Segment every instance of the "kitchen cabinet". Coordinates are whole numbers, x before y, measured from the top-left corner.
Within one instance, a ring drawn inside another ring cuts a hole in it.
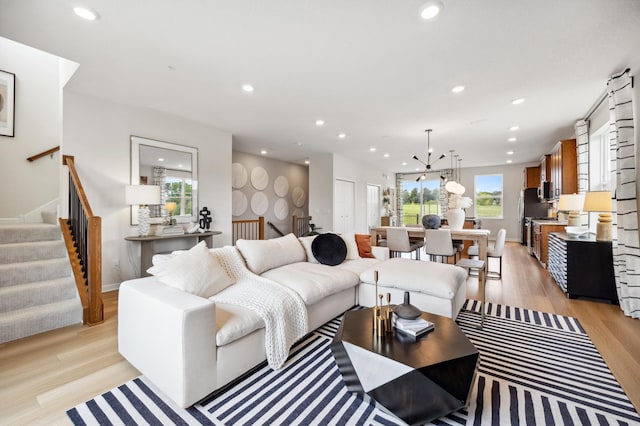
[[[545,179],[551,182],[551,193],[552,199],[558,199],[561,194],[568,194],[577,193],[577,164],[576,139],[568,139],[566,140],[561,140],[554,148],[549,157],[549,168],[550,175]]]
[[[551,177],[551,156],[552,155],[548,154],[543,156],[541,160],[540,171],[540,180],[541,182],[550,181]]]
[[[534,188],[538,188],[540,184],[541,178],[541,166],[535,167],[526,167],[524,171],[524,189]]]
[[[607,300],[615,304],[618,303],[614,274],[612,252],[612,243],[608,241],[596,241],[594,234],[587,238],[569,238],[567,233],[549,233],[549,248],[548,269],[552,277],[567,296],[572,299],[579,297],[586,297]]]
[[[543,268],[547,268],[548,258],[548,240],[550,232],[562,232],[567,225],[567,221],[543,220],[532,220],[533,232],[533,242],[532,247],[534,256],[538,259]]]

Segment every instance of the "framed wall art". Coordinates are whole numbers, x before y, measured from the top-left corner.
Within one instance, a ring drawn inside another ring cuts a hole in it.
[[[15,109],[15,74],[0,70],[0,136],[14,137]]]

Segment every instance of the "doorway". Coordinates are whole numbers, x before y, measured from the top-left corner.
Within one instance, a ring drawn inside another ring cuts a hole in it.
[[[381,198],[380,196],[381,188],[379,185],[367,184],[367,229],[374,227],[380,226],[381,206]]]
[[[335,179],[335,199],[334,228],[334,232],[339,233],[343,233],[354,232],[355,228],[355,220],[354,216],[355,206],[355,182],[339,179]]]

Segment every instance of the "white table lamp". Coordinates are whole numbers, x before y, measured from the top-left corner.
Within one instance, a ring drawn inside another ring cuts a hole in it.
[[[161,203],[160,190],[160,186],[152,185],[129,185],[125,187],[125,203],[131,205],[138,205],[138,236],[148,236],[150,232],[150,225],[149,223],[150,213],[148,205],[156,205]]]
[[[589,212],[600,212],[597,225],[596,236],[596,241],[611,241],[612,237],[612,195],[610,191],[592,191],[586,193],[583,210]]]
[[[568,226],[580,226],[582,225],[580,217],[580,213],[583,209],[585,196],[582,194],[562,194],[560,196],[557,208],[558,211],[567,212],[569,213],[568,220]]]

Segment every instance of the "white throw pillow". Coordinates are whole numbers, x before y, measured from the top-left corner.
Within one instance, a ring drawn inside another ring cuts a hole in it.
[[[304,249],[306,253],[307,258],[307,262],[312,263],[319,263],[317,259],[314,257],[311,246],[313,241],[317,236],[318,235],[314,235],[312,236],[300,237],[298,238]]]
[[[147,272],[155,276],[165,284],[198,296],[208,298],[223,290],[234,282],[217,260],[207,249],[206,243],[202,241],[188,251],[173,256],[167,261],[149,268]]]
[[[355,234],[353,233],[340,234],[340,236],[344,240],[347,247],[347,254],[345,260],[353,260],[360,259],[358,248],[355,238]]]
[[[304,262],[306,257],[305,251],[298,239],[294,234],[290,233],[282,237],[266,240],[246,240],[240,239],[236,241],[236,246],[245,260],[249,269],[254,273],[259,275],[268,270],[284,265],[299,262]]]

